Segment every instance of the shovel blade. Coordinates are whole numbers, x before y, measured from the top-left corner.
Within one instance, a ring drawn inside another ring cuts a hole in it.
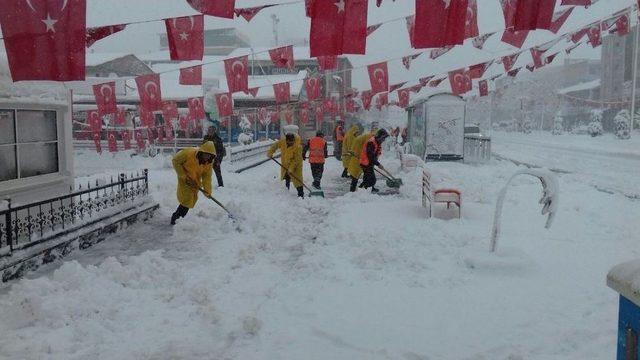
[[[325,198],[324,197],[324,192],[322,191],[311,191],[309,194],[309,196],[317,196]]]
[[[386,181],[386,185],[390,188],[399,188],[403,183],[401,179],[387,179]]]

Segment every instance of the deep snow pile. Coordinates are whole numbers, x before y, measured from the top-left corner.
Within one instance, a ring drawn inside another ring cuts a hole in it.
[[[271,162],[241,174],[225,173],[225,188],[213,190],[216,196],[241,218],[242,233],[235,232],[225,214],[202,197],[194,210],[173,229],[166,225],[175,205],[175,177],[166,158],[143,159],[85,154],[78,156],[76,173],[95,177],[144,166],[150,167],[151,191],[162,207],[152,222],[135,227],[73,257],[55,269],[46,267],[0,292],[0,358],[301,359],[611,359],[615,352],[617,295],[603,284],[608,270],[617,263],[640,256],[637,246],[638,225],[632,217],[640,211],[640,203],[619,194],[599,191],[577,174],[559,174],[562,203],[550,230],[543,229],[546,218],[539,214],[540,183],[537,179],[515,178],[506,199],[498,254],[489,254],[491,221],[497,193],[519,167],[508,161],[494,161],[484,166],[445,163],[429,164],[435,186],[458,187],[463,193],[462,220],[425,219],[420,199],[421,170],[398,174],[398,160],[384,159],[383,164],[405,180],[400,195],[375,196],[363,191],[334,198],[298,199],[276,179],[278,171]],[[329,159],[322,184],[328,192],[348,189],[336,160]],[[522,146],[515,155],[542,160],[538,150]],[[435,212],[450,219],[452,214],[439,207]],[[305,163],[305,180],[311,177]]]

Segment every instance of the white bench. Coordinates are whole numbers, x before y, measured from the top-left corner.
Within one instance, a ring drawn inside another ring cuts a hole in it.
[[[456,204],[458,208],[458,217],[461,218],[461,193],[459,190],[450,188],[445,188],[433,190],[431,184],[431,174],[425,169],[423,169],[422,188],[422,206],[427,209],[427,218],[432,217],[432,203],[446,203],[448,208],[450,208],[451,203]]]

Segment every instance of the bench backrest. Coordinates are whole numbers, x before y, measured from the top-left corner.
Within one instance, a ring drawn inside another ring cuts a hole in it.
[[[427,209],[427,217],[431,217],[431,212],[432,192],[431,185],[430,180],[431,182],[431,176],[429,172],[425,169],[423,169],[422,184],[422,206]]]

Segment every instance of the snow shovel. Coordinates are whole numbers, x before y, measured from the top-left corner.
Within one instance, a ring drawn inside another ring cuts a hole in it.
[[[219,206],[226,212],[227,212],[228,216],[231,220],[235,221],[237,220],[229,210],[220,202],[212,196],[205,193],[204,189],[200,188],[197,189],[204,195],[204,196],[213,201]]]
[[[383,169],[378,169],[374,168],[379,174],[383,175],[386,179],[386,185],[390,188],[400,188],[400,186],[404,184],[403,183],[402,179],[398,178],[394,178],[390,173],[385,170],[384,170],[384,174],[381,170],[383,170]]]
[[[302,181],[289,172],[288,171],[280,162],[273,158],[270,159],[274,161],[275,162],[281,167],[292,177],[296,180],[300,182],[309,192],[309,196],[319,196],[324,198],[324,192],[321,190],[317,190],[315,191],[310,188]]]

